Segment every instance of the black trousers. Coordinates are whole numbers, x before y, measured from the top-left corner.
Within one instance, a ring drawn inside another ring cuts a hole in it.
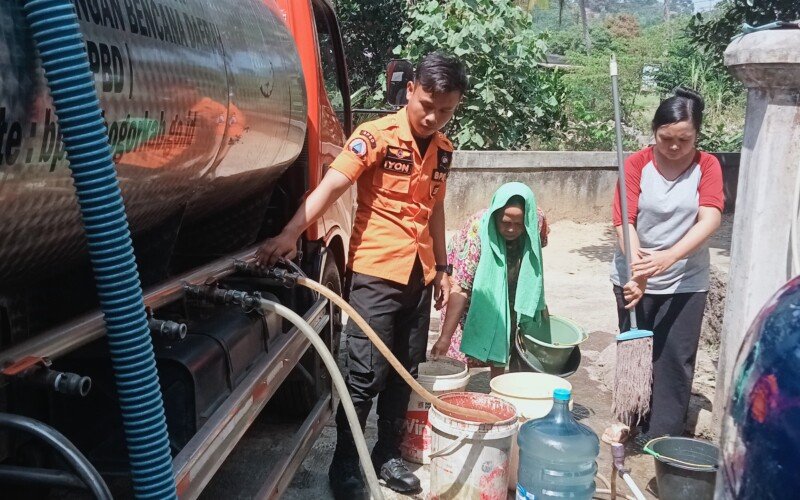
[[[416,378],[419,363],[425,361],[429,326],[432,295],[432,286],[426,285],[421,264],[417,259],[408,284],[404,285],[360,273],[350,273],[349,303],[375,331],[410,374]],[[353,402],[360,414],[371,410],[373,398],[378,397],[377,412],[380,420],[393,420],[405,417],[411,390],[359,327],[352,320],[347,323],[345,331],[348,354],[346,383]],[[343,415],[336,415],[339,426],[346,425]],[[339,413],[344,413],[340,406]]]
[[[650,416],[644,422],[643,430],[651,436],[672,435],[682,435],[685,426],[706,299],[707,292],[696,292],[665,295],[645,294],[636,308],[639,329],[653,330],[653,386]],[[621,287],[614,286],[619,320],[620,331],[624,332],[630,329],[629,311],[624,308],[626,304]]]

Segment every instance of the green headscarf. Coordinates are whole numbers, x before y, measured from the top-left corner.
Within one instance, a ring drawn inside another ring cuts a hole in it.
[[[527,185],[517,182],[502,185],[494,194],[490,207],[482,217],[480,223],[481,253],[472,288],[470,305],[463,332],[461,352],[478,360],[504,364],[508,363],[511,328],[511,318],[508,294],[508,270],[506,258],[506,242],[497,228],[495,213],[504,209],[512,197],[519,196],[525,200],[524,215],[525,232],[520,236],[523,248],[514,306],[518,324],[532,319],[545,307],[543,284],[543,273],[537,207],[534,194]]]

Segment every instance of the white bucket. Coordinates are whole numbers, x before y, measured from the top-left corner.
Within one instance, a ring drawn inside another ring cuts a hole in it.
[[[550,412],[553,402],[553,392],[557,387],[572,390],[571,384],[563,378],[552,375],[540,373],[521,372],[504,374],[496,377],[490,381],[491,394],[512,403],[516,408],[519,418],[520,425],[528,420],[542,418]],[[510,454],[509,477],[509,490],[515,490],[518,476],[519,451],[515,433]],[[573,401],[569,401],[571,410]]]
[[[401,452],[404,459],[410,462],[422,464],[429,464],[428,456],[430,448],[430,425],[428,421],[430,404],[415,392],[412,392],[407,411],[405,426],[405,435],[401,448]],[[425,388],[438,396],[446,393],[463,391],[466,387],[470,377],[468,367],[464,363],[448,358],[442,358],[420,364],[417,381]]]
[[[430,472],[430,500],[458,499],[463,500],[507,500],[509,457],[512,443],[517,431],[517,414],[513,405],[499,398],[485,394],[461,392],[443,395],[441,400],[464,407],[488,411],[498,416],[501,420],[494,424],[483,424],[443,413],[433,407],[430,412],[431,435]]]

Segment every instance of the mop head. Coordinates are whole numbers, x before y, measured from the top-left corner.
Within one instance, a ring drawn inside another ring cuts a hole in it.
[[[652,353],[653,347],[653,333],[645,330],[632,330],[618,336],[616,366],[614,386],[612,411],[618,421],[631,427],[635,426],[649,413],[652,387],[653,371]]]

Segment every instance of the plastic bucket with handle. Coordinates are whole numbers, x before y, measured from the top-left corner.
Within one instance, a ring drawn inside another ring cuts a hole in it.
[[[526,365],[520,369],[513,371],[531,371],[556,375],[564,377],[574,373],[580,363],[580,350],[579,345],[589,337],[584,329],[569,319],[553,315],[546,318],[530,321],[520,325],[516,345],[517,362]]]
[[[424,464],[429,463],[428,455],[430,447],[429,404],[416,393],[412,392],[407,411],[406,420],[405,436],[401,448],[401,452],[404,459],[410,462]],[[436,395],[463,391],[468,384],[470,375],[466,364],[449,358],[441,358],[420,364],[417,381],[424,387]]]
[[[517,430],[517,415],[515,407],[502,399],[486,394],[462,392],[441,396],[444,401],[463,407],[489,411],[500,419],[494,425],[467,420],[463,417],[442,412],[435,408],[430,410],[431,436],[430,491],[429,498],[433,500],[459,499],[468,500],[507,500],[509,457],[512,443]]]
[[[654,456],[657,483],[660,500],[713,500],[718,464],[719,449],[711,443],[697,439],[666,436],[652,440],[645,445],[643,451]],[[787,498],[792,495],[788,493]]]

